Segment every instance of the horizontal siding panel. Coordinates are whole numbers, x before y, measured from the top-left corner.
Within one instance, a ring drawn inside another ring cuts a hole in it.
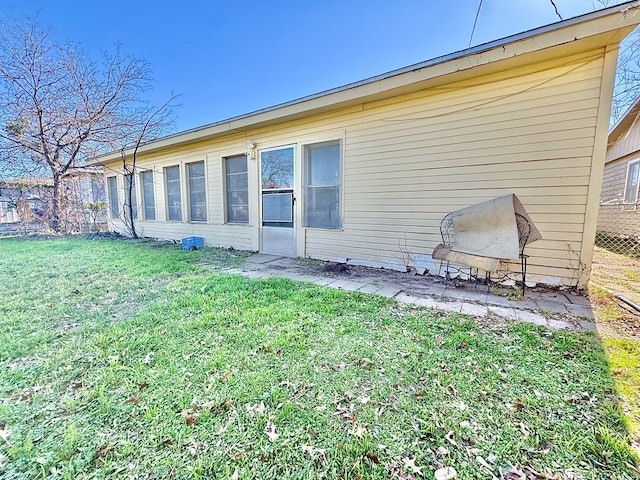
[[[419,186],[407,185],[400,191],[370,190],[345,192],[345,204],[351,196],[358,196],[362,193],[369,193],[380,198],[384,198],[390,201],[396,200],[405,201],[420,198],[415,194],[420,193],[426,195],[429,200],[435,204],[441,204],[445,205],[452,199],[461,199],[466,198],[479,200],[468,203],[470,204],[477,203],[483,198],[493,198],[512,193],[514,193],[520,198],[533,195],[546,196],[558,196],[556,197],[586,195],[588,189],[587,185],[558,187],[538,186],[517,189],[507,188],[495,190],[488,189],[485,193],[486,197],[481,197],[483,188],[479,188],[474,191],[452,191],[448,189],[436,188],[432,189],[427,192]]]
[[[555,95],[541,95],[530,98],[519,98],[508,103],[490,104],[479,106],[468,105],[468,108],[453,108],[445,106],[439,109],[435,108],[434,103],[426,104],[419,108],[413,105],[414,110],[400,107],[385,114],[379,114],[379,119],[374,116],[368,119],[368,124],[377,126],[398,124],[410,127],[414,124],[435,124],[449,123],[448,127],[451,128],[454,121],[464,123],[464,128],[476,124],[489,124],[502,121],[511,118],[524,118],[523,112],[528,112],[531,116],[536,117],[551,113],[581,111],[584,118],[594,117],[597,113],[600,91],[599,87],[587,90],[562,92]]]
[[[345,167],[346,173],[350,174],[357,170],[358,176],[365,175],[377,175],[382,176],[390,174],[403,174],[403,172],[428,170],[430,175],[443,176],[464,172],[469,174],[491,172],[502,172],[553,171],[561,165],[563,169],[570,170],[576,168],[590,169],[590,157],[568,157],[560,159],[550,159],[541,154],[526,160],[512,155],[476,157],[472,159],[461,157],[445,160],[437,158],[422,156],[413,157],[407,156],[401,159],[393,158],[386,162],[381,161],[373,163],[369,161],[356,163],[350,161]]]
[[[440,116],[433,113],[430,105],[425,105],[421,112],[424,116],[398,113],[398,118],[382,119],[378,122],[355,126],[353,130],[359,134],[356,143],[374,141],[381,136],[390,137],[409,137],[418,135],[448,138],[459,136],[472,136],[487,132],[498,138],[514,135],[513,130],[531,129],[531,131],[554,131],[549,127],[554,123],[564,122],[558,127],[567,128],[594,127],[596,122],[598,90],[595,90],[592,97],[581,97],[579,101],[568,102],[565,96],[549,99],[549,106],[536,101],[534,108],[524,108],[520,113],[511,109],[486,108],[464,112],[453,112],[447,115]]]
[[[538,181],[542,179],[557,178],[558,173],[549,168],[535,168],[536,165],[527,164],[519,166],[528,168],[510,169],[510,165],[500,166],[476,166],[468,168],[464,167],[431,168],[427,162],[421,168],[410,168],[405,165],[399,169],[396,164],[396,170],[386,172],[382,174],[368,169],[357,174],[357,183],[378,183],[393,179],[396,180],[413,181],[420,176],[426,178],[424,184],[432,184],[459,178],[464,179],[464,182],[482,182],[494,180],[498,176],[503,180],[534,179]],[[563,171],[563,178],[584,178],[590,176],[590,166],[572,167],[564,166]]]
[[[345,189],[349,189],[353,193],[361,193],[374,192],[378,190],[394,188],[410,191],[421,191],[427,189],[431,192],[441,190],[477,190],[478,188],[487,189],[514,189],[530,187],[534,187],[542,182],[536,182],[536,178],[531,179],[527,178],[518,179],[512,178],[491,179],[483,180],[481,186],[478,183],[460,176],[460,179],[450,178],[448,182],[435,181],[429,184],[427,178],[423,182],[410,184],[404,179],[393,178],[372,180],[368,181],[364,180],[351,180],[345,183]],[[587,185],[589,177],[583,176],[584,177],[550,178],[544,178],[545,188],[580,186]]]
[[[417,250],[430,254],[433,248],[438,244],[442,242],[439,232],[435,231],[430,234],[426,234],[416,237],[411,236],[412,227],[407,226],[404,231],[405,235],[393,237],[383,237],[364,233],[356,238],[355,234],[343,237],[336,237],[331,240],[331,243],[334,247],[342,249],[348,249],[350,245],[362,248],[362,244],[367,243],[376,243],[378,238],[382,238],[386,245],[390,245],[397,247],[407,244],[404,242],[412,242],[411,245],[415,245]],[[582,237],[581,232],[560,231],[548,230],[541,230],[544,239],[550,239],[549,241],[556,242],[553,248],[557,250],[559,245],[566,245],[566,243],[582,243]],[[308,244],[318,246],[309,240]],[[337,253],[342,250],[336,250]],[[563,246],[560,250],[564,250]]]
[[[640,142],[640,126],[637,117],[629,129],[621,138],[617,139],[614,144],[609,146],[606,157],[608,161],[612,159],[624,157],[639,150]]]
[[[213,246],[219,246],[226,247],[233,246],[240,249],[254,249],[253,245],[256,239],[255,231],[258,229],[251,226],[241,226],[194,224],[173,224],[144,222],[139,227],[146,237],[177,240],[189,236],[202,236],[206,245]]]
[[[412,116],[408,114],[395,119],[381,119],[377,121],[356,124],[349,129],[353,134],[362,135],[361,141],[365,142],[381,135],[390,136],[394,133],[400,133],[404,130],[417,130],[424,128],[434,135],[445,135],[450,136],[454,133],[464,135],[477,133],[483,131],[495,131],[505,128],[524,128],[529,121],[533,126],[545,124],[545,119],[554,122],[566,121],[570,123],[575,121],[590,120],[595,124],[598,104],[597,97],[568,101],[565,97],[552,99],[546,105],[536,101],[522,109],[505,108],[486,108],[453,114],[445,117],[436,116],[432,117],[427,115],[431,112],[429,105],[425,105],[420,111],[424,116]],[[461,130],[451,130],[457,128]]]
[[[513,153],[524,150],[536,151],[560,148],[581,147],[592,147],[594,129],[577,129],[543,134],[530,134],[500,139],[478,137],[477,141],[466,137],[459,137],[457,141],[453,143],[439,139],[425,139],[421,142],[417,140],[412,142],[395,144],[389,139],[381,138],[377,143],[355,148],[348,142],[347,155],[359,156],[375,154],[380,155],[391,153],[398,155],[420,151],[425,155],[432,155],[441,152],[490,151]]]
[[[360,199],[360,204],[353,200],[349,202],[348,209],[350,214],[373,214],[377,213],[384,215],[406,212],[417,215],[430,221],[439,220],[447,213],[472,205],[472,203],[462,202],[456,204],[450,203],[447,205],[448,209],[443,210],[442,204],[435,205],[430,202],[406,204],[398,203],[390,204],[384,201],[376,199]],[[585,204],[572,205],[552,203],[564,215],[568,215],[572,217],[576,215],[583,215],[585,211]],[[523,203],[528,213],[534,216],[536,213],[547,214],[549,205],[537,205],[529,203]]]
[[[436,108],[457,110],[469,104],[476,106],[508,101],[512,102],[517,101],[521,98],[530,98],[569,92],[573,93],[579,90],[587,90],[600,87],[595,81],[601,78],[603,62],[599,59],[586,65],[556,68],[552,70],[541,70],[529,75],[499,80],[496,76],[478,77],[471,81],[455,82],[444,87],[428,88],[421,93],[409,95],[406,100],[407,108],[428,102]],[[365,104],[366,112],[375,114],[376,110],[381,111],[398,103],[388,99]]]
[[[574,158],[590,158],[593,151],[592,146],[574,147],[568,148],[561,148],[553,150],[543,149],[536,151],[522,151],[518,152],[513,150],[508,152],[468,151],[463,155],[458,152],[444,152],[429,156],[419,149],[411,154],[404,153],[401,157],[391,158],[387,155],[373,155],[357,157],[348,154],[345,159],[345,168],[361,168],[366,169],[378,166],[386,167],[397,164],[406,160],[410,164],[427,162],[431,165],[442,166],[467,164],[471,166],[487,164],[488,165],[495,165],[503,163],[548,160],[563,161]]]

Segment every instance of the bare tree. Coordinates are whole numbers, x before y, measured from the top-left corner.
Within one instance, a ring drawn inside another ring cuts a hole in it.
[[[612,109],[610,121],[610,125],[613,126],[631,106],[640,95],[640,30],[636,29],[622,42],[619,48],[618,61],[615,84],[612,103]],[[627,0],[594,0],[594,7],[603,8],[622,3]]]
[[[123,173],[125,177],[125,193],[124,216],[123,221],[130,235],[134,238],[138,238],[138,234],[136,230],[135,221],[137,214],[134,207],[135,189],[135,179],[137,160],[137,156],[139,148],[146,139],[156,137],[160,135],[171,121],[171,110],[172,102],[178,97],[172,94],[171,98],[157,109],[149,108],[144,115],[146,119],[137,130],[132,146],[128,147],[124,146],[120,148],[123,168]],[[130,150],[130,162],[127,161],[127,150]]]
[[[151,87],[151,76],[148,64],[140,59],[123,54],[118,46],[113,53],[103,53],[100,62],[89,61],[75,43],[57,43],[51,37],[50,31],[42,28],[36,20],[4,28],[0,46],[0,166],[0,176],[15,175],[15,172],[42,176],[45,172],[53,181],[53,192],[49,215],[51,229],[56,232],[64,231],[61,180],[64,173],[90,157],[127,145],[144,143],[147,134],[158,134],[166,125],[167,116],[155,115],[154,128],[145,128],[153,111],[140,97]]]

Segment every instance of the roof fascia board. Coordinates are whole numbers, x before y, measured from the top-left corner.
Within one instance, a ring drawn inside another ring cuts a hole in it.
[[[608,144],[615,143],[622,135],[633,123],[636,117],[640,111],[640,96],[634,102],[627,110],[614,126],[609,133]]]

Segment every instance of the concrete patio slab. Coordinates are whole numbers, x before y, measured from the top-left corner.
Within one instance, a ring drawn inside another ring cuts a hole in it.
[[[249,264],[266,264],[285,257],[280,256],[257,253],[247,258],[245,262]]]
[[[489,313],[496,315],[503,318],[512,319],[516,319],[517,317],[516,313],[514,308],[503,307],[499,306],[491,305],[487,306]]]
[[[478,316],[485,317],[488,313],[488,307],[485,305],[476,304],[472,303],[466,303],[466,302],[462,305],[460,313],[474,316]]]
[[[583,317],[591,319],[595,318],[592,310],[591,306],[587,306],[576,304],[569,304],[565,305],[568,311],[572,314],[579,317]]]

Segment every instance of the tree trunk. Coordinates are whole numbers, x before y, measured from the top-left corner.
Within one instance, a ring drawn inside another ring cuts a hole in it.
[[[53,190],[52,201],[50,209],[50,219],[49,223],[51,230],[55,233],[62,233],[61,216],[62,201],[61,196],[61,192],[60,175],[54,171],[53,174]]]
[[[134,179],[135,163],[134,166],[131,170],[126,192],[127,197],[126,201],[127,203],[128,213],[129,227],[132,238],[137,239],[139,238],[135,227],[134,211],[133,207],[134,183]],[[125,177],[125,183],[126,181],[126,175]],[[125,170],[126,172],[126,165]],[[127,217],[127,215],[124,216]]]

